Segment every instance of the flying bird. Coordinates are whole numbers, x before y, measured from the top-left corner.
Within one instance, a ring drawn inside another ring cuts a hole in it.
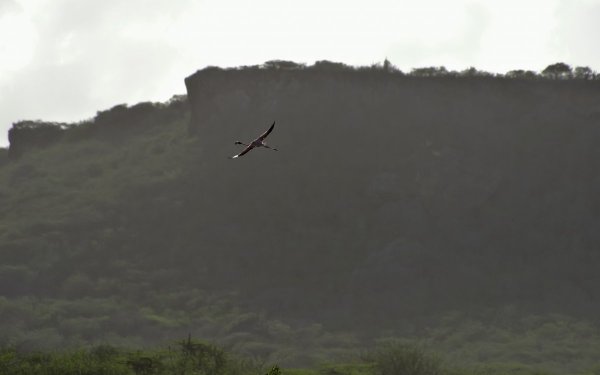
[[[273,122],[269,129],[249,144],[246,144],[242,142],[238,141],[235,142],[236,145],[243,145],[247,147],[240,153],[229,158],[234,159],[243,156],[251,150],[257,147],[264,147],[278,152],[278,149],[268,146],[264,140],[272,131],[276,122]]]

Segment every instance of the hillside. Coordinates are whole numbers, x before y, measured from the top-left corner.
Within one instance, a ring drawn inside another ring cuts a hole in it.
[[[205,151],[197,173],[211,177],[202,184],[202,191],[210,198],[209,233],[242,243],[228,243],[222,251],[231,251],[242,267],[254,267],[258,271],[267,259],[282,275],[303,281],[277,282],[290,288],[276,298],[289,304],[288,311],[348,309],[355,314],[381,314],[378,321],[425,314],[442,309],[500,305],[512,302],[539,311],[564,312],[594,316],[600,304],[593,292],[600,282],[595,268],[600,259],[594,245],[598,243],[598,149],[595,144],[600,135],[600,82],[554,81],[530,81],[490,78],[415,78],[381,71],[249,70],[202,71],[186,79],[192,114],[191,128]],[[257,152],[233,163],[223,157],[236,151],[231,140],[252,138],[273,120],[279,121],[270,141],[283,151],[273,156],[271,152]],[[240,271],[234,284],[247,285],[258,278],[245,279]],[[238,257],[252,249],[252,259],[244,262]],[[257,287],[272,292],[265,284]]]
[[[206,69],[186,78],[187,95],[164,103],[117,106],[79,124],[53,124],[30,120],[13,125],[10,148],[0,168],[0,339],[31,348],[104,342],[123,345],[146,345],[188,334],[213,339],[240,352],[283,359],[293,364],[309,363],[360,349],[362,344],[390,335],[424,340],[457,358],[534,363],[557,360],[567,367],[589,364],[600,342],[598,285],[600,214],[597,141],[600,136],[600,81],[466,77],[415,77],[379,68],[356,69],[324,64],[313,67]],[[234,140],[249,141],[274,121],[277,126],[268,141],[281,151],[255,150],[237,161],[226,158],[240,151]],[[544,348],[523,338],[524,331],[549,342]],[[568,360],[555,357],[562,344],[570,346]]]

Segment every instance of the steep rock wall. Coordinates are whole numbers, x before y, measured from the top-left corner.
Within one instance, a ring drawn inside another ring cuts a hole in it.
[[[200,139],[202,146],[198,169],[209,173],[201,194],[207,194],[217,213],[205,224],[209,227],[220,221],[219,234],[234,239],[243,234],[249,251],[257,246],[276,255],[273,262],[293,276],[312,279],[316,288],[330,288],[339,300],[338,306],[373,306],[373,313],[429,311],[471,301],[477,304],[524,303],[540,308],[575,309],[600,308],[600,301],[592,293],[600,280],[593,268],[600,264],[600,256],[595,249],[600,241],[599,157],[600,123],[600,87],[597,82],[534,81],[496,78],[410,77],[380,71],[258,70],[232,70],[206,69],[185,79],[192,115],[189,131]],[[327,269],[313,270],[318,276],[294,268],[291,257],[314,257],[314,264],[331,264],[336,260],[348,270],[344,285],[326,280]],[[225,157],[239,152],[234,140],[249,141],[266,129],[273,120],[278,122],[268,141],[281,150],[278,154],[260,148],[233,162]],[[238,255],[240,244],[223,246]],[[284,300],[293,293],[286,289],[277,297]],[[289,310],[299,307],[289,300]]]

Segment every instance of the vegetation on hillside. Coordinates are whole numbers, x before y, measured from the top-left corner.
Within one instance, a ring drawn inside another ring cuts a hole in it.
[[[103,367],[90,347],[101,344],[140,348],[146,357],[167,360],[157,345],[188,335],[214,341],[233,353],[287,366],[301,366],[351,358],[386,338],[439,351],[451,368],[496,363],[575,373],[592,367],[600,350],[598,283],[598,180],[597,124],[600,112],[597,74],[588,69],[551,65],[541,73],[508,73],[503,78],[473,69],[459,73],[440,68],[423,68],[404,75],[389,63],[359,69],[323,60],[310,67],[276,60],[261,66],[226,70],[208,68],[187,79],[189,92],[166,103],[118,105],[78,124],[53,124],[29,120],[14,125],[10,132],[11,147],[0,155],[0,344],[8,348],[0,356],[4,364],[28,366],[39,359],[60,366],[79,361]],[[273,120],[278,122],[268,141],[281,150],[276,154],[257,150],[236,161],[226,159],[238,151],[233,141],[251,139]],[[137,373],[126,362],[131,354],[116,348],[114,373]],[[333,367],[323,373],[363,374],[364,367]],[[396,357],[381,357],[392,362],[368,370],[387,375]],[[68,352],[45,355],[36,351],[70,347]],[[447,371],[435,364],[431,371]]]

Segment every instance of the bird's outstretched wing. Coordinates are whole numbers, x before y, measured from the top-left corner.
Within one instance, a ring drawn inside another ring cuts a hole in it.
[[[258,138],[258,140],[262,141],[263,140],[271,133],[274,127],[275,123],[274,121],[273,123],[269,129]]]
[[[230,159],[232,159],[240,157],[244,155],[248,152],[254,148],[254,146],[250,145],[249,145],[240,153],[234,156],[230,157]]]

